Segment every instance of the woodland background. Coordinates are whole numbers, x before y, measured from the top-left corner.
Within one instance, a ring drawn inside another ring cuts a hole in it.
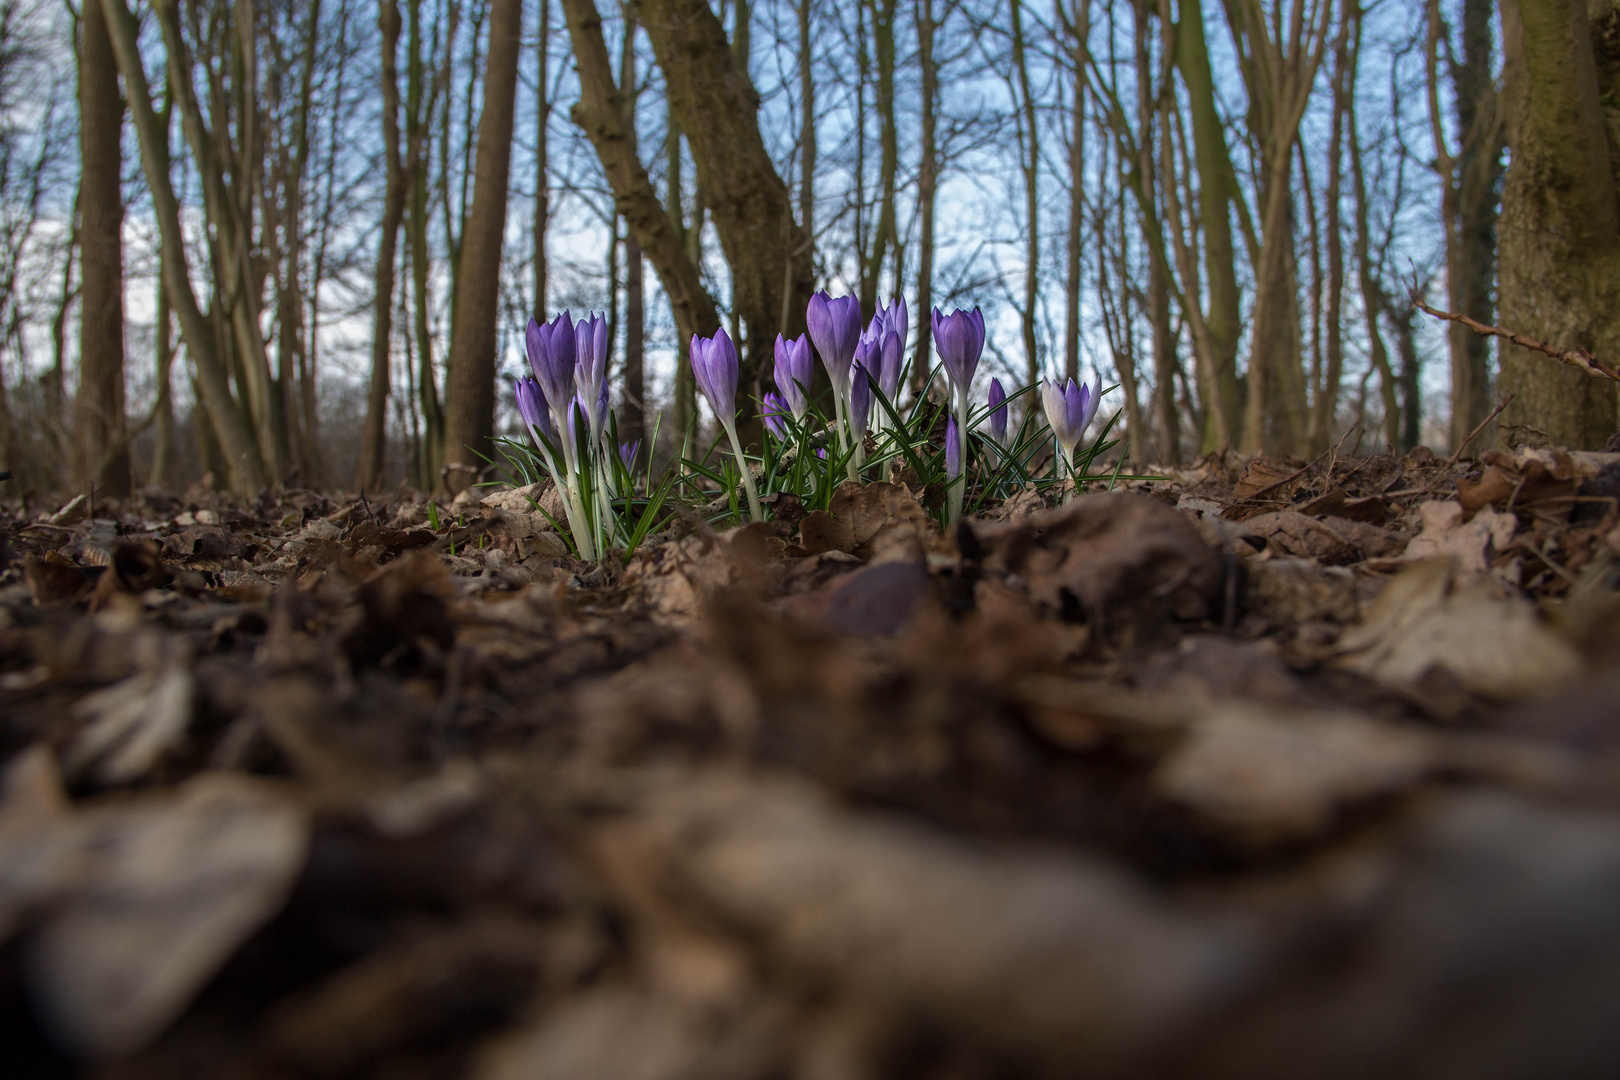
[[[1218,448],[1312,455],[1348,435],[1361,450],[1454,446],[1511,393],[1493,436],[1500,442],[1599,447],[1615,428],[1614,387],[1424,317],[1416,299],[1608,358],[1620,354],[1620,199],[1616,198],[1620,17],[1617,0],[1385,0],[861,1],[857,3],[545,0],[0,0],[0,450],[24,489],[179,487],[209,472],[220,487],[413,485],[458,490],[473,479],[491,435],[517,429],[506,377],[522,370],[521,325],[565,308],[608,311],[620,432],[633,439],[663,414],[660,453],[669,454],[697,410],[683,344],[723,323],[744,346],[744,400],[777,333],[802,333],[804,302],[815,288],[912,303],[918,386],[928,368],[928,307],[982,304],[992,329],[981,380],[1103,372],[1133,460],[1172,463]]]

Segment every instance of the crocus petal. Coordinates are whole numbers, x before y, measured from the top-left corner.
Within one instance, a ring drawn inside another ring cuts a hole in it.
[[[544,331],[531,315],[528,321],[525,331],[525,347],[528,361],[531,369],[536,376],[540,375],[544,361]]]
[[[852,372],[850,391],[850,422],[857,438],[863,437],[867,432],[874,400],[867,368],[857,361]]]
[[[945,459],[947,480],[953,480],[961,475],[962,469],[960,433],[954,416],[950,416],[948,420],[945,441]]]
[[[881,364],[880,387],[892,404],[898,393],[899,382],[901,373],[903,344],[900,334],[891,329],[884,338],[881,353]]]
[[[1004,443],[1007,437],[1008,415],[1009,410],[1006,404],[1006,394],[998,377],[991,381],[988,394],[989,418],[992,437],[999,443]]]

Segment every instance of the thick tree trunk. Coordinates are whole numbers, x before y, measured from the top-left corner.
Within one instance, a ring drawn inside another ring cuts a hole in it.
[[[489,47],[478,135],[473,196],[462,247],[461,276],[455,300],[456,324],[449,352],[446,410],[446,487],[458,492],[469,484],[493,454],[496,333],[502,247],[507,208],[518,62],[521,42],[522,0],[492,0],[489,15]]]
[[[124,108],[117,84],[117,70],[104,13],[97,3],[86,3],[80,23],[80,65],[79,78],[81,155],[80,200],[81,299],[80,378],[75,413],[77,476],[81,487],[92,482],[109,495],[121,496],[130,492],[130,461],[125,439],[124,338],[122,252],[121,139]]]
[[[1620,216],[1604,98],[1616,82],[1608,56],[1601,71],[1594,53],[1594,31],[1601,30],[1608,41],[1620,20],[1613,0],[1604,0],[1601,24],[1589,24],[1585,0],[1501,0],[1505,60],[1504,99],[1510,157],[1502,200],[1500,252],[1501,323],[1554,346],[1583,347],[1611,361],[1620,354]],[[1505,344],[1501,353],[1501,391],[1515,398],[1502,415],[1498,439],[1507,445],[1547,442],[1581,448],[1599,447],[1616,428],[1616,387],[1517,347]]]
[[[689,143],[705,205],[709,208],[736,285],[733,307],[747,326],[746,352],[741,367],[739,403],[759,394],[759,375],[771,362],[775,333],[795,335],[804,330],[805,308],[814,286],[810,245],[793,218],[789,194],[764,145],[757,121],[758,97],[745,71],[737,66],[721,25],[706,0],[641,0],[640,16],[665,78],[670,107]],[[747,415],[744,428],[758,431],[757,418]],[[658,266],[652,247],[642,237],[642,246]]]

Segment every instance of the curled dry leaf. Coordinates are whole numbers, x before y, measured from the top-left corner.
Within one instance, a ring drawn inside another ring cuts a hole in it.
[[[834,492],[827,511],[811,512],[800,522],[801,546],[811,555],[833,550],[842,551],[864,559],[920,559],[928,532],[928,516],[908,487],[900,483],[875,482],[864,486],[847,481]]]
[[[1513,515],[1484,508],[1464,522],[1464,506],[1455,500],[1425,502],[1419,509],[1423,531],[1407,545],[1403,556],[1409,560],[1421,560],[1450,555],[1463,570],[1483,571],[1489,568],[1492,554],[1501,550],[1511,541],[1517,528],[1517,520]]]

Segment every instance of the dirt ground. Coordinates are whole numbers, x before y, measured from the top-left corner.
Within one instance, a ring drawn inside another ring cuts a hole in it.
[[[777,522],[716,533],[690,514],[623,564],[577,565],[521,492],[439,506],[407,490],[359,501],[291,490],[245,505],[212,492],[0,509],[0,1073],[8,1077],[721,1080],[1056,1077],[1475,1078],[1620,1076],[1620,456],[1539,450],[1455,464],[1421,449],[1407,458],[1213,459],[1054,508],[1031,490],[943,535],[904,478],[841,489],[829,514],[776,503]]]

